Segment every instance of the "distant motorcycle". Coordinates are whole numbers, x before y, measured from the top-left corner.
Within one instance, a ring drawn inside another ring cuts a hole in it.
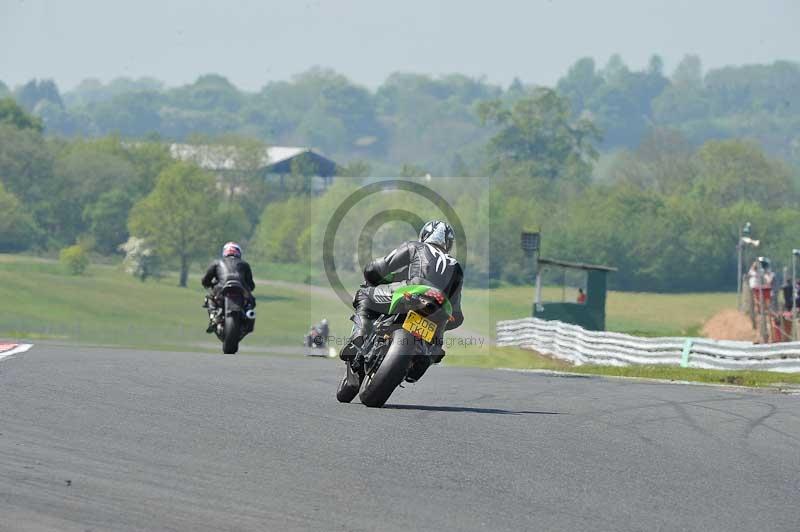
[[[209,316],[214,326],[214,332],[221,342],[224,354],[233,354],[237,353],[240,341],[248,334],[253,332],[256,315],[247,290],[238,281],[228,281],[222,288],[213,308],[209,308]]]
[[[346,373],[337,390],[337,400],[348,403],[358,394],[361,387],[359,383],[364,383],[359,400],[368,407],[382,407],[395,389],[404,381],[415,382],[432,363],[440,361],[444,354],[440,346],[435,344],[436,334],[452,317],[452,307],[445,294],[438,289],[423,285],[409,285],[396,290],[393,295],[389,313],[379,316],[374,323],[372,331],[353,360],[346,363]]]
[[[311,348],[325,348],[326,340],[321,331],[317,327],[312,327],[309,332],[305,337],[304,342],[306,347]]]

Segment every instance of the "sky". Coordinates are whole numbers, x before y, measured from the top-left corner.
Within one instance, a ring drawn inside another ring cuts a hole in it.
[[[33,78],[53,78],[64,92],[90,76],[106,82],[116,77],[155,77],[172,86],[191,82],[204,73],[220,73],[242,89],[257,90],[269,81],[285,80],[314,66],[329,67],[370,88],[380,85],[390,73],[401,71],[439,75],[457,72],[507,86],[516,76],[526,83],[553,85],[579,57],[591,56],[602,66],[612,54],[619,53],[632,69],[644,68],[653,53],[660,54],[669,73],[686,53],[699,54],[705,68],[786,60],[800,61],[800,0],[658,0],[399,0],[250,0],[224,1],[178,0],[50,0],[0,0],[0,80],[13,87]]]

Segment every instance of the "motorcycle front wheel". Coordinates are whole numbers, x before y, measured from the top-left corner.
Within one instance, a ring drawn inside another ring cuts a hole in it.
[[[336,396],[338,401],[342,403],[349,403],[357,396],[360,389],[361,378],[357,373],[353,372],[349,362],[346,362],[346,372],[339,384]]]

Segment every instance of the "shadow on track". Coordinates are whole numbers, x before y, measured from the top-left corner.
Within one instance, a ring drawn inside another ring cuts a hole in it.
[[[457,412],[480,413],[492,414],[515,415],[521,415],[525,414],[536,415],[564,415],[560,412],[540,411],[519,411],[490,408],[451,406],[417,405],[407,404],[389,404],[383,406],[383,409],[412,410],[442,412]]]

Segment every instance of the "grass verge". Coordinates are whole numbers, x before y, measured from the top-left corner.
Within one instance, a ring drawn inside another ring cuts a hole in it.
[[[756,387],[780,387],[784,385],[795,387],[800,386],[800,374],[793,374],[759,371],[733,371],[711,370],[665,366],[641,366],[619,367],[589,365],[577,366],[527,350],[509,347],[491,347],[487,348],[461,349],[448,352],[445,361],[446,365],[466,367],[557,370],[584,374],[629,377],[722,384]]]
[[[94,265],[82,276],[67,275],[56,261],[22,256],[0,255],[0,297],[6,304],[0,316],[0,337],[38,339],[155,349],[174,349],[212,352],[218,350],[217,338],[204,333],[206,315],[200,304],[204,293],[196,276],[191,278],[189,288],[177,288],[174,276],[142,283],[111,265]],[[765,372],[700,370],[658,366],[642,366],[623,368],[573,365],[518,348],[499,348],[485,344],[480,346],[458,345],[449,348],[445,363],[449,365],[491,368],[546,369],[592,374],[653,378],[755,386],[800,385],[800,375]],[[258,347],[299,346],[309,325],[324,316],[330,320],[332,333],[342,339],[350,333],[349,312],[337,299],[316,294],[313,285],[259,286],[256,330],[243,343],[243,351],[258,352]],[[694,294],[674,295],[610,293],[609,302],[609,322],[618,324],[615,330],[644,331],[650,334],[679,334],[702,321],[730,302],[732,294]],[[464,294],[465,328],[493,337],[495,321],[529,315],[531,290],[510,287],[491,290],[467,289]],[[265,278],[280,278],[298,274],[294,270],[266,265]]]
[[[39,260],[28,257],[0,256],[0,300],[7,302],[0,314],[0,337],[15,339],[49,339],[58,341],[149,348],[180,347],[184,350],[216,349],[219,344],[215,336],[204,333],[208,314],[201,308],[204,292],[197,277],[190,278],[189,288],[179,288],[172,276],[142,283],[114,266],[92,265],[84,276],[68,276],[57,262]],[[255,332],[247,337],[242,346],[299,346],[310,324],[327,315],[334,333],[349,332],[350,328],[341,302],[316,297],[303,287],[270,287],[256,289],[258,315]]]

